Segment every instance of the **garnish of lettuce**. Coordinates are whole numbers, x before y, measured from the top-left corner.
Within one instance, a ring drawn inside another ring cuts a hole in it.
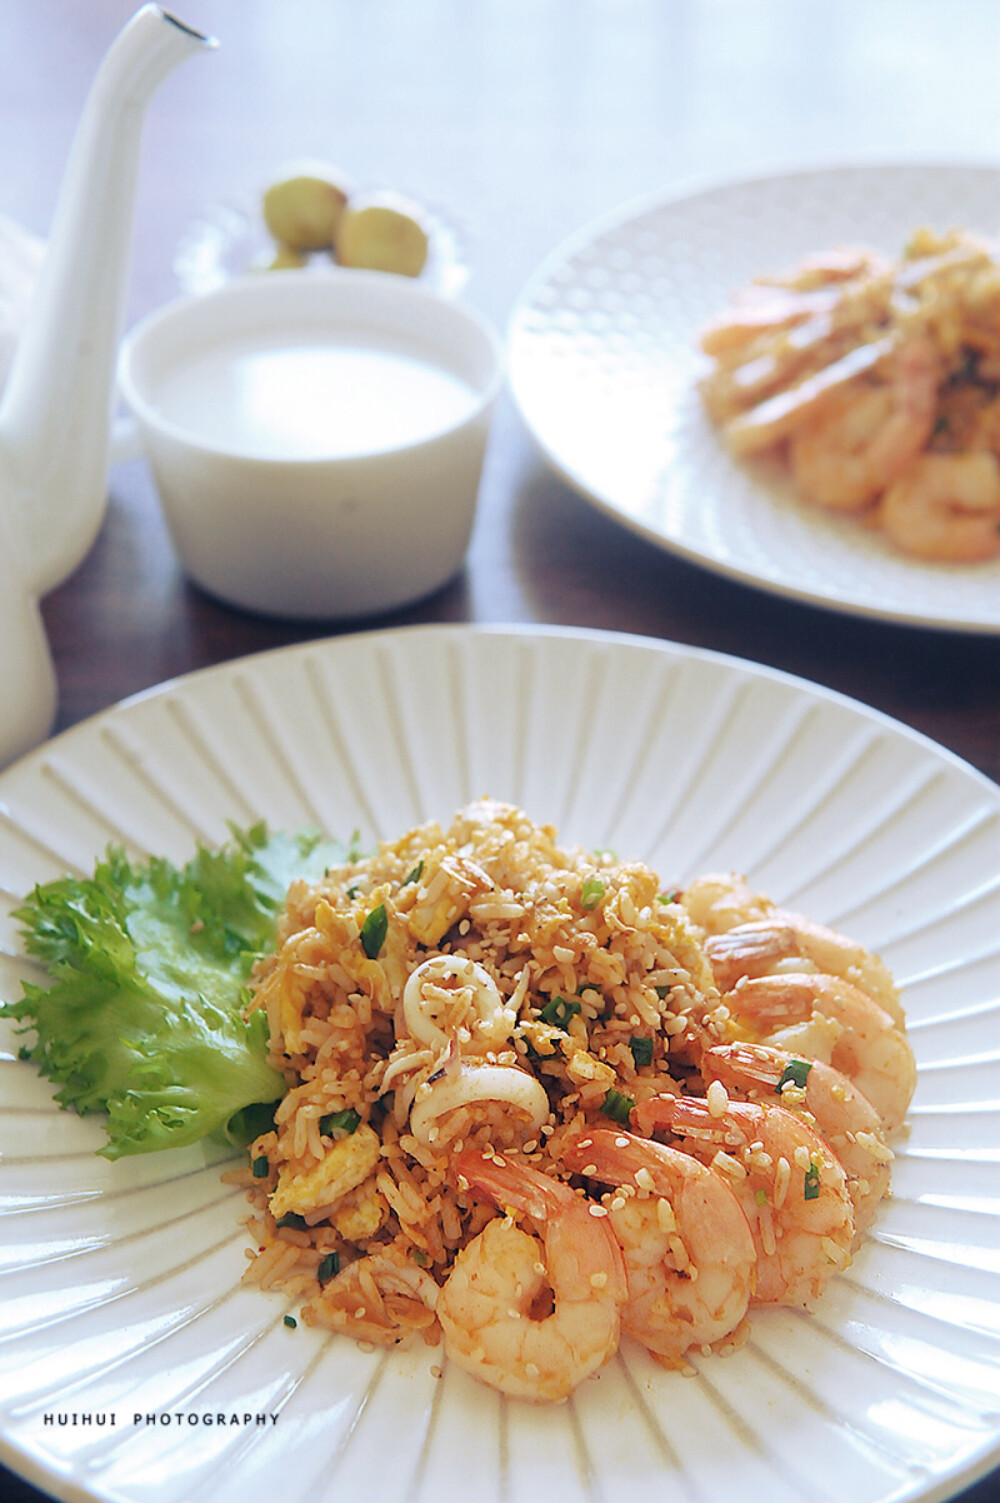
[[[277,917],[293,877],[313,878],[357,854],[337,842],[309,835],[271,834],[259,823],[215,851],[201,846],[182,869],[161,858],[133,864],[120,848],[110,847],[90,878],[66,877],[37,887],[16,913],[26,951],[44,964],[52,981],[48,987],[24,983],[24,997],[0,1007],[36,1035],[20,1052],[60,1087],[55,1100],[81,1114],[106,1111],[108,1144],[99,1151],[109,1159],[187,1145],[212,1135],[242,1146],[268,1127],[286,1080],[267,1063],[268,1031],[264,1013],[242,1016],[249,996],[246,984],[255,956],[274,946]]]

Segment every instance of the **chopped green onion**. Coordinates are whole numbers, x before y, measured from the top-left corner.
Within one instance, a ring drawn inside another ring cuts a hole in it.
[[[539,1015],[540,1019],[545,1023],[565,1029],[572,1017],[582,1012],[582,1007],[579,1002],[558,996],[552,999],[541,1008]]]
[[[340,1269],[340,1254],[335,1251],[326,1255],[319,1264],[317,1271],[318,1282],[323,1285],[339,1273]]]
[[[297,1320],[292,1316],[286,1314],[283,1318],[283,1324],[290,1329],[295,1329],[297,1326]]]
[[[669,985],[658,985],[654,987],[655,992],[660,1000],[665,1000],[669,995],[672,990],[672,986],[668,984]]]
[[[804,1187],[804,1200],[816,1200],[820,1194],[820,1169],[814,1160],[810,1160],[809,1169],[805,1172]]]
[[[652,1038],[637,1036],[630,1039],[629,1045],[637,1069],[652,1064],[654,1050],[654,1042]]]
[[[762,1207],[767,1204],[768,1198],[766,1190],[762,1188],[758,1188],[755,1192],[755,1201],[758,1206]]]
[[[360,1114],[355,1109],[346,1109],[326,1115],[320,1119],[319,1128],[321,1135],[330,1136],[336,1131],[340,1130],[348,1134],[354,1133],[361,1122]]]
[[[228,1140],[238,1146],[247,1147],[255,1140],[274,1128],[274,1113],[277,1102],[269,1103],[254,1103],[240,1109],[229,1118],[225,1126],[225,1135]],[[241,992],[241,1005],[243,1000]]]
[[[353,900],[357,895],[361,889],[359,884],[353,884],[346,889],[346,895]]]
[[[270,1163],[267,1155],[260,1155],[253,1160],[252,1165],[252,1172],[254,1177],[259,1179],[267,1177],[270,1171]]]
[[[633,1099],[613,1088],[608,1090],[602,1104],[602,1112],[623,1125],[628,1125],[632,1111],[636,1104]]]
[[[680,901],[682,894],[682,889],[671,889],[657,895],[657,901],[664,905],[676,904]]]
[[[307,1224],[304,1217],[297,1213],[289,1212],[276,1221],[276,1228],[291,1228],[299,1230],[304,1230]]]
[[[581,906],[586,910],[591,910],[597,907],[605,893],[605,886],[602,880],[594,875],[584,880],[581,890]]]
[[[421,1249],[417,1247],[411,1247],[410,1252],[413,1259],[421,1268],[425,1268],[429,1266],[429,1259],[426,1253]]]
[[[424,862],[422,858],[417,865],[410,871],[401,884],[402,887],[418,881],[422,874],[424,866]]]
[[[786,1067],[775,1088],[775,1093],[779,1095],[785,1085],[791,1084],[800,1089],[805,1088],[813,1062],[799,1059],[792,1059]]]
[[[366,955],[370,959],[377,958],[385,941],[388,925],[388,917],[385,904],[381,903],[365,919],[360,932],[361,943]]]

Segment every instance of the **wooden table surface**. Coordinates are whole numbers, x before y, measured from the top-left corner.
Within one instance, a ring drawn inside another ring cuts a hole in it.
[[[138,196],[129,322],[177,293],[173,254],[185,229],[204,206],[256,188],[291,157],[318,156],[339,161],[358,179],[393,183],[446,211],[459,226],[472,270],[465,297],[502,327],[518,290],[541,258],[573,231],[635,197],[700,177],[855,161],[1000,161],[995,79],[1000,10],[991,0],[756,0],[294,0],[177,0],[180,18],[220,38],[219,53],[184,64],[162,87],[149,113]],[[1000,781],[1000,637],[934,631],[831,613],[733,583],[658,550],[592,508],[546,469],[509,398],[502,399],[492,433],[472,546],[461,576],[421,605],[364,622],[278,623],[228,609],[186,582],[176,563],[144,461],[133,460],[110,470],[108,518],[88,559],[42,606],[61,688],[57,730],[171,676],[273,646],[345,630],[431,621],[549,623],[609,628],[722,650],[814,680],[899,718]],[[45,235],[75,122],[99,58],[134,7],[129,0],[5,0],[0,9],[0,211]],[[0,1498],[16,1503],[43,1495],[0,1470]],[[979,1503],[997,1495],[986,1479],[963,1496]]]

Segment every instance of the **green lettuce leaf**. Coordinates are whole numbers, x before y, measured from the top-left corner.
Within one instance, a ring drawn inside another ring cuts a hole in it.
[[[182,869],[161,858],[132,864],[120,848],[110,847],[90,878],[63,878],[37,887],[17,912],[26,951],[44,963],[52,982],[48,987],[24,984],[24,997],[0,1007],[36,1035],[20,1052],[60,1087],[55,1100],[81,1114],[105,1110],[109,1143],[100,1151],[109,1158],[187,1145],[213,1134],[244,1143],[265,1129],[286,1082],[267,1062],[267,1022],[260,1012],[244,1020],[248,976],[255,956],[273,946],[277,917],[293,877],[314,878],[357,853],[337,842],[309,835],[271,834],[259,823],[215,852],[202,846]]]

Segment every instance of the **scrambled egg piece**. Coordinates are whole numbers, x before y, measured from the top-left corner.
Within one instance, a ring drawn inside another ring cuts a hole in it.
[[[429,947],[436,946],[452,926],[466,914],[473,898],[480,893],[488,891],[495,885],[489,875],[476,863],[464,856],[447,854],[442,858],[436,870],[425,868],[419,900],[408,916],[408,926],[413,937],[420,943]]]
[[[318,1164],[305,1170],[289,1162],[279,1169],[277,1186],[270,1198],[270,1212],[277,1219],[290,1212],[303,1215],[333,1203],[361,1184],[373,1171],[380,1157],[380,1141],[376,1131],[362,1123],[351,1135],[334,1143]]]
[[[375,1235],[382,1225],[389,1209],[384,1196],[377,1190],[374,1174],[353,1191],[348,1192],[331,1217],[336,1230],[348,1241],[361,1242]]]

